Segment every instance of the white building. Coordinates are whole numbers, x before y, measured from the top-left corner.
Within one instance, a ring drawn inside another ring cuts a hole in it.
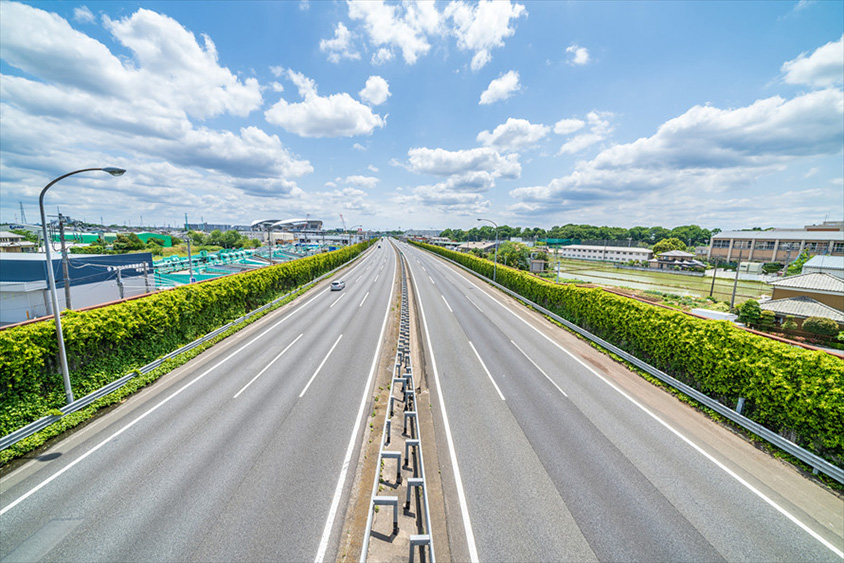
[[[631,260],[646,261],[653,258],[653,251],[649,249],[636,247],[597,246],[589,245],[569,245],[560,247],[554,251],[555,255],[561,258],[566,258],[584,260],[591,260],[615,262],[619,262],[623,263]]]

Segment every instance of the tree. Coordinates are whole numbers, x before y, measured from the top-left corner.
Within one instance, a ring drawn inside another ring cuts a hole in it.
[[[751,299],[744,302],[739,308],[738,321],[750,327],[757,325],[761,317],[762,312],[757,301]]]
[[[773,329],[776,325],[776,321],[775,312],[767,310],[762,310],[760,318],[758,322],[758,326],[761,330],[766,331]]]
[[[797,330],[798,326],[793,316],[787,316],[785,320],[782,325],[783,330]]]
[[[26,241],[35,243],[39,243],[39,238],[36,234],[24,229],[12,229],[11,232],[18,235],[23,236]]]
[[[656,243],[653,247],[654,256],[656,255],[673,250],[677,250],[686,251],[686,245],[680,240],[676,238],[666,238]]]
[[[127,252],[135,250],[143,250],[146,246],[135,233],[128,233],[128,235],[122,234],[118,234],[116,239],[112,246],[115,251],[123,252]]]
[[[802,268],[805,262],[809,260],[809,255],[808,251],[804,249],[796,259],[788,266],[787,271],[787,275],[797,275],[802,272]]]
[[[838,325],[834,320],[822,317],[808,317],[803,323],[802,327],[804,331],[824,336],[834,337],[839,333]]]

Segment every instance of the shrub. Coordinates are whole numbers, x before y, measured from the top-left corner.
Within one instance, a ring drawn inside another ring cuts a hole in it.
[[[844,466],[844,361],[825,352],[802,349],[747,332],[726,321],[713,321],[701,319],[609,293],[600,289],[555,284],[499,264],[497,274],[498,283],[589,331],[726,404],[734,404],[740,396],[746,398],[746,416],[774,431],[780,433],[840,466]],[[419,244],[426,249],[449,258],[488,278],[492,277],[493,264],[485,260],[433,246]]]
[[[69,311],[63,314],[63,330],[74,395],[81,397],[209,332],[345,263],[373,243],[374,239],[366,243],[273,266],[249,271],[150,295],[143,298],[85,311]],[[63,407],[65,399],[62,381],[56,359],[57,349],[54,320],[49,320],[0,330],[0,435],[5,435],[45,415],[52,409]]]
[[[757,325],[761,317],[762,312],[757,301],[752,299],[745,301],[740,307],[739,305],[738,321],[748,326],[753,326]]]
[[[775,313],[772,311],[766,310],[761,311],[761,316],[758,323],[759,328],[764,331],[768,331],[776,326],[776,320]]]
[[[803,330],[807,332],[824,336],[834,337],[838,335],[839,331],[838,325],[834,320],[822,317],[808,317],[803,324]]]
[[[798,326],[793,316],[787,316],[785,320],[782,325],[783,330],[797,330]]]

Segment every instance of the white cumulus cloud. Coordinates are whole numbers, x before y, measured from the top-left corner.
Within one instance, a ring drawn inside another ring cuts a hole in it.
[[[504,124],[499,125],[491,132],[486,130],[481,132],[477,135],[477,141],[486,146],[500,150],[512,152],[533,145],[548,134],[550,127],[540,124],[531,124],[528,120],[522,119],[509,118]]]
[[[481,94],[480,98],[479,105],[486,105],[507,99],[520,89],[519,72],[512,70],[498,78],[491,81],[487,89]]]
[[[804,84],[816,87],[827,87],[844,83],[844,34],[838,41],[830,42],[818,48],[810,55],[803,53],[796,58],[783,64],[781,70],[785,75],[785,82],[792,84]]]
[[[586,122],[589,126],[589,131],[576,136],[565,143],[559,150],[559,154],[574,154],[606,139],[612,131],[612,127],[609,120],[614,115],[610,112],[603,112],[592,111],[587,116]],[[572,132],[580,130],[584,123],[578,120],[562,120],[556,125],[560,125],[560,130],[572,129]],[[579,122],[581,126],[577,127],[575,122]]]
[[[341,21],[335,29],[335,36],[331,39],[324,39],[320,41],[320,50],[327,53],[329,62],[338,63],[343,59],[360,60],[360,54],[353,49],[352,42],[352,34]]]
[[[455,1],[448,4],[444,11],[444,16],[451,19],[454,24],[453,32],[457,38],[457,44],[460,49],[475,52],[471,64],[472,70],[477,71],[488,63],[491,59],[490,49],[504,46],[504,38],[512,36],[515,32],[510,22],[522,16],[527,16],[527,12],[524,6],[520,4],[512,4],[509,0],[503,1],[482,0],[478,3],[467,3],[460,1]]]
[[[590,58],[589,52],[587,48],[579,46],[577,44],[573,44],[566,48],[567,63],[574,66],[581,66],[585,65],[589,62]]]
[[[73,18],[75,22],[82,23],[96,23],[96,18],[90,9],[86,6],[75,7],[73,14],[74,14]]]
[[[431,46],[428,40],[428,35],[441,33],[442,17],[432,2],[388,4],[380,0],[374,1],[349,1],[348,6],[348,15],[353,20],[360,21],[371,44],[380,50],[377,52],[378,60],[384,62],[393,56],[380,51],[384,49],[390,51],[394,48],[401,50],[405,63],[414,64],[420,55],[424,55],[430,50]]]
[[[359,92],[361,99],[369,104],[374,106],[384,103],[391,94],[389,90],[388,82],[380,76],[370,76],[367,81],[364,89]]]
[[[385,120],[380,116],[373,113],[370,107],[356,100],[346,93],[335,94],[325,97],[318,95],[315,82],[302,74],[291,70],[288,74],[289,79],[296,85],[303,102],[291,103],[281,99],[264,113],[266,120],[302,137],[347,137],[371,134],[374,129],[385,125]]]
[[[561,135],[568,135],[583,128],[585,126],[585,122],[579,119],[570,118],[568,119],[563,119],[557,122],[554,126],[554,133]]]

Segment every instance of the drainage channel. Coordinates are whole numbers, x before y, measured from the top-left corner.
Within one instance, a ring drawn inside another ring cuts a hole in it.
[[[401,288],[400,327],[393,370],[379,451],[360,560],[395,560],[405,554],[412,563],[418,552],[419,560],[435,562],[435,558],[426,480],[422,455],[422,440],[417,412],[416,389],[411,351],[411,328],[405,258],[401,254]]]

